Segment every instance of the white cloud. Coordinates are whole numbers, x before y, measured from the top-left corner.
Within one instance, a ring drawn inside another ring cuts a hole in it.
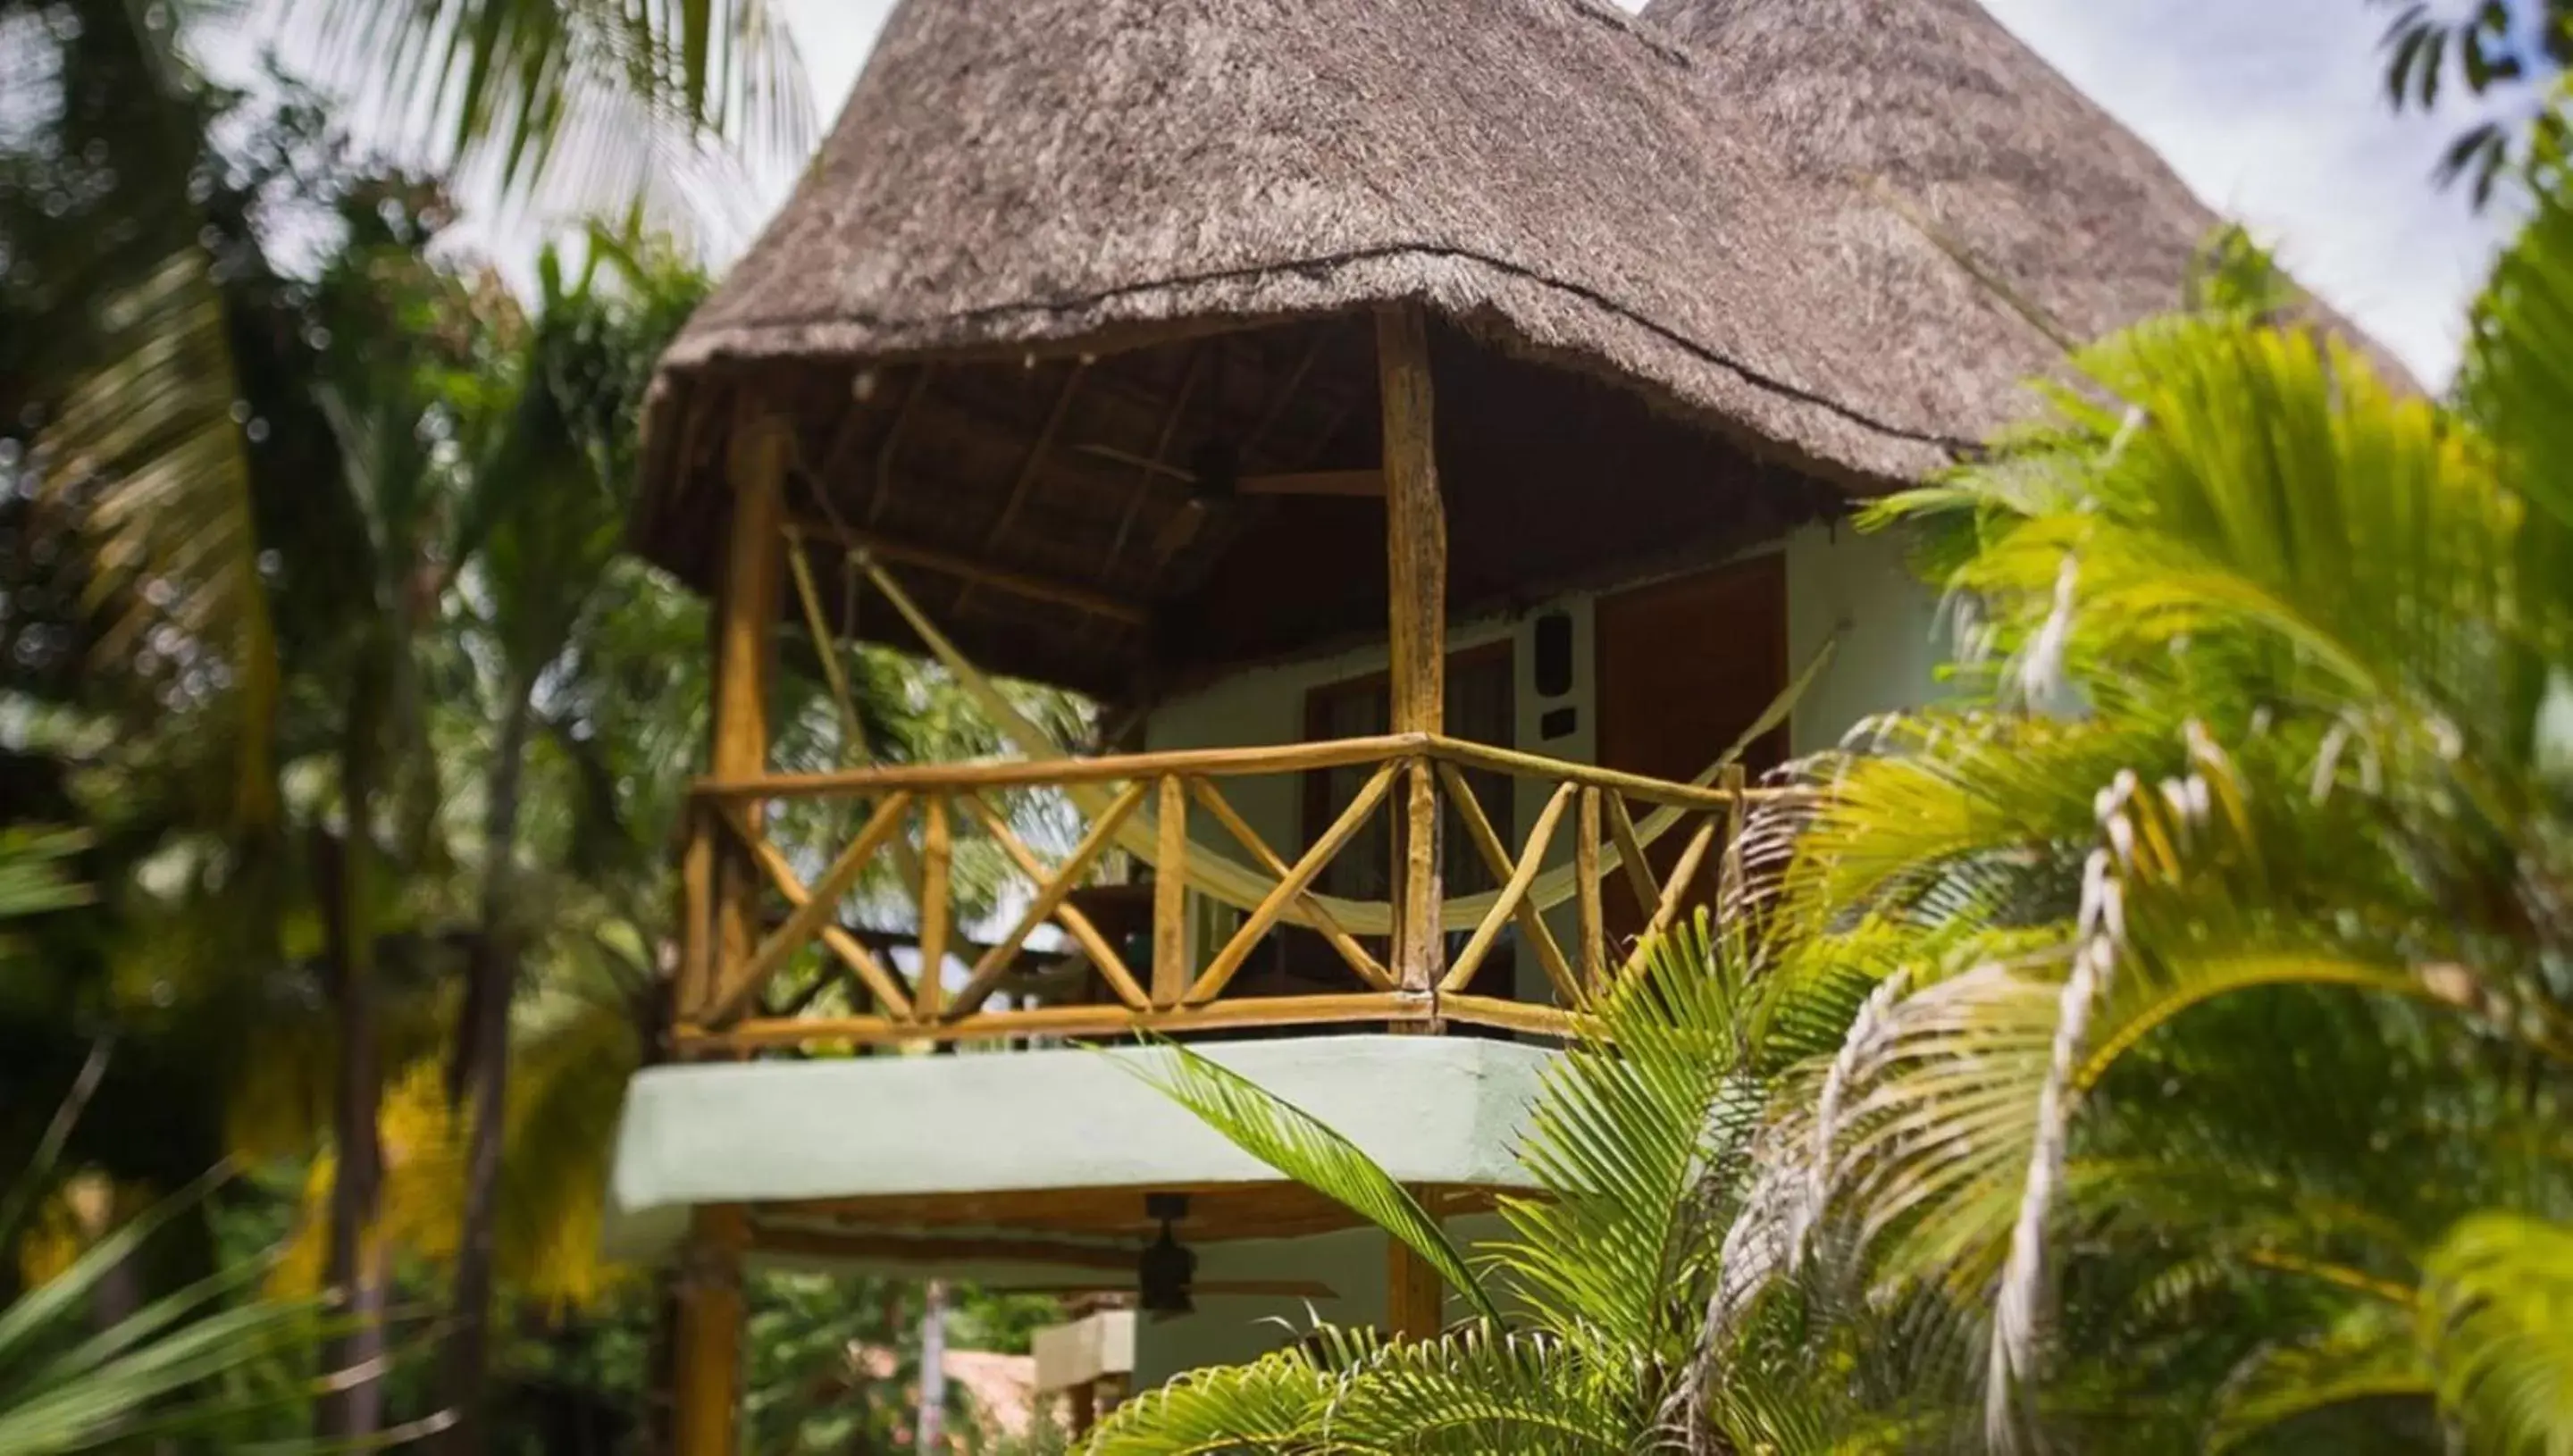
[[[2466,122],[2454,106],[2435,116],[2393,113],[2385,97],[2377,38],[2387,11],[2352,0],[1984,0],[1991,12],[2079,87],[2159,151],[2209,206],[2250,226],[2294,274],[2390,348],[2426,382],[2442,381],[2453,367],[2465,304],[2488,266],[2501,224],[2474,213],[2463,190],[2435,188],[2430,176],[2441,150]]]

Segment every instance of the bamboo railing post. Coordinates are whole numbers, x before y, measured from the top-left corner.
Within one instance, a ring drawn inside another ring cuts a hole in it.
[[[1154,880],[1152,1001],[1157,1008],[1176,1007],[1190,990],[1187,960],[1186,885],[1188,798],[1184,777],[1175,773],[1162,776],[1158,785],[1158,856]]]
[[[717,778],[755,777],[765,771],[768,753],[768,693],[784,571],[783,493],[793,440],[788,426],[775,416],[744,415],[736,424],[728,468],[733,494],[729,538],[717,612],[710,759]],[[705,858],[713,910],[712,947],[694,968],[697,978],[677,999],[682,1021],[708,1019],[752,953],[759,933],[759,876],[746,854],[730,853]],[[743,804],[743,821],[756,832],[764,822],[760,804]],[[711,836],[714,826],[700,822],[697,833]],[[685,869],[700,868],[694,855]]]
[[[1579,791],[1576,821],[1575,867],[1580,973],[1584,997],[1595,997],[1604,989],[1605,953],[1600,874],[1601,789],[1587,785]]]
[[[1617,850],[1621,867],[1633,893],[1639,914],[1648,918],[1655,914],[1662,898],[1662,892],[1640,842],[1629,810],[1622,795],[1612,792],[1603,793],[1602,802],[1612,843]]]
[[[932,795],[925,800],[918,950],[920,959],[913,1005],[919,1021],[928,1022],[939,1019],[943,995],[941,976],[952,919],[952,897],[950,891],[952,840],[947,802],[943,796]]]
[[[1434,449],[1433,393],[1425,314],[1415,302],[1380,308],[1376,323],[1387,526],[1391,723],[1397,733],[1437,734],[1443,729],[1443,698],[1446,538]],[[1407,765],[1396,898],[1394,976],[1403,993],[1434,996],[1441,950],[1437,799],[1431,761],[1416,753]]]

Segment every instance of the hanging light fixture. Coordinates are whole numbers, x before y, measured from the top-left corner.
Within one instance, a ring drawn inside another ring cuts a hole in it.
[[[1139,1268],[1139,1305],[1144,1312],[1161,1317],[1195,1312],[1192,1292],[1198,1256],[1179,1242],[1173,1224],[1188,1215],[1188,1195],[1175,1193],[1153,1193],[1146,1196],[1147,1215],[1161,1223],[1158,1239],[1142,1251]]]

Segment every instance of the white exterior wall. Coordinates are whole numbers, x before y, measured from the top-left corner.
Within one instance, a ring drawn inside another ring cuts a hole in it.
[[[1791,752],[1802,757],[1831,747],[1866,717],[1931,701],[1939,691],[1935,672],[1945,657],[1935,595],[1909,568],[1909,533],[1891,529],[1866,535],[1842,525],[1805,527],[1787,539],[1789,673],[1798,672],[1836,633],[1839,639],[1832,664],[1798,704],[1791,725]]]
[[[1797,672],[1837,633],[1835,660],[1798,706],[1791,726],[1792,751],[1800,755],[1828,748],[1863,717],[1930,700],[1942,651],[1934,633],[1935,599],[1907,565],[1907,540],[1898,530],[1865,534],[1845,525],[1808,527],[1736,559],[1782,552],[1787,559],[1789,674]],[[1515,616],[1450,624],[1450,654],[1508,637],[1514,644],[1516,733],[1512,748],[1577,762],[1594,762],[1596,749],[1594,602],[1604,593],[1584,592],[1537,602]],[[1379,643],[1334,654],[1251,669],[1157,706],[1146,725],[1147,746],[1153,750],[1287,743],[1303,738],[1306,693],[1314,689],[1386,669],[1388,651]],[[1293,776],[1227,781],[1226,793],[1250,822],[1282,849],[1300,840],[1300,791]],[[1570,693],[1542,701],[1535,694],[1532,621],[1546,611],[1560,609],[1573,618],[1574,661]],[[1578,710],[1577,727],[1562,739],[1543,740],[1537,726],[1545,711],[1568,705]],[[1529,823],[1544,801],[1543,787],[1522,784],[1518,822]]]

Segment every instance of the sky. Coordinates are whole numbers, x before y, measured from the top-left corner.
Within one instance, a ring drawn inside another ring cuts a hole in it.
[[[2464,307],[2489,262],[2499,225],[2474,214],[2462,192],[2437,190],[2429,176],[2441,149],[2462,125],[2454,116],[2393,115],[2383,97],[2376,40],[2389,12],[2364,0],[1984,0],[1996,17],[2094,100],[2148,142],[2213,210],[2246,223],[2298,279],[2392,350],[2427,383],[2443,382],[2453,367]],[[891,7],[891,0],[779,0],[805,60],[826,126],[853,83]]]

